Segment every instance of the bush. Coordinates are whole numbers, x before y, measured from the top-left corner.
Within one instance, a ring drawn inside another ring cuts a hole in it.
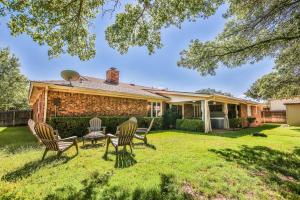
[[[255,117],[247,117],[248,126],[249,126],[257,119]]]
[[[166,110],[163,116],[163,128],[165,129],[174,128],[176,125],[176,119],[180,118],[179,117],[179,116],[176,111],[169,109],[167,110]]]
[[[53,128],[58,130],[61,137],[64,138],[64,137],[77,136],[81,137],[87,133],[87,127],[89,127],[89,120],[93,117],[51,117],[48,122]],[[100,116],[102,117],[98,117],[102,120],[102,126],[106,126],[106,132],[109,133],[115,133],[116,129],[117,126],[129,119],[129,117],[123,116]],[[138,123],[138,127],[148,127],[152,118],[148,117],[137,117]],[[162,129],[162,126],[163,122],[162,118],[155,118],[155,120],[153,124],[152,130],[155,130]]]
[[[188,131],[203,132],[204,130],[204,122],[202,120],[196,119],[177,119],[176,122],[176,129]]]
[[[229,119],[229,124],[230,128],[234,128],[232,129],[238,128],[242,128],[243,118],[231,118],[233,119]]]

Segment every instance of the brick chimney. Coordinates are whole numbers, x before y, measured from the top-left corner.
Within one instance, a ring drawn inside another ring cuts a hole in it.
[[[118,84],[119,82],[119,71],[114,67],[112,67],[106,71],[106,83],[113,84]]]

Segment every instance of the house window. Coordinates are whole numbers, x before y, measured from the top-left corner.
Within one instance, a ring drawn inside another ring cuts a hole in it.
[[[247,113],[248,117],[251,117],[252,115],[251,105],[250,107],[248,104],[247,109]]]
[[[193,114],[193,118],[200,118],[201,112],[201,108],[199,104],[193,104],[193,108],[194,112]]]
[[[148,105],[148,116],[151,117],[158,117],[162,116],[162,107],[161,102],[149,102]]]

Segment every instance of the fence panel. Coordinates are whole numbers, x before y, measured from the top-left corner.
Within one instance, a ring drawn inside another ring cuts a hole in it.
[[[286,111],[262,111],[262,118],[263,122],[268,123],[286,123]]]
[[[32,114],[32,110],[10,110],[8,111],[0,111],[0,126],[11,126],[26,125],[28,120],[31,118]]]

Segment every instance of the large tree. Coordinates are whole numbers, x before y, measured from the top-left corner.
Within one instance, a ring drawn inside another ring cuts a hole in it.
[[[15,56],[11,54],[8,48],[3,48],[5,49],[0,49],[0,104],[0,110],[4,110],[15,109],[15,108],[20,109],[28,108],[27,98],[28,92],[28,81],[26,77],[20,73],[20,65],[18,60]]]
[[[49,56],[54,57],[66,52],[83,60],[89,59],[95,56],[95,36],[91,28],[95,23],[95,18],[100,14],[115,14],[115,22],[106,28],[106,38],[110,46],[116,49],[121,53],[126,53],[131,46],[146,46],[150,54],[162,47],[161,36],[161,30],[170,26],[175,26],[179,28],[184,21],[193,21],[213,15],[222,4],[226,4],[228,8],[224,16],[227,20],[224,31],[211,41],[203,42],[193,37],[188,48],[182,51],[177,65],[196,70],[203,75],[214,75],[217,68],[223,65],[230,68],[240,66],[248,62],[254,63],[268,56],[274,57],[278,65],[287,63],[288,57],[293,59],[288,61],[294,65],[299,64],[299,57],[295,56],[295,51],[299,53],[300,31],[300,0],[191,0],[187,1],[179,0],[138,0],[122,5],[120,0],[40,0],[24,1],[4,0],[0,5],[0,14],[10,16],[9,28],[14,36],[23,33],[30,35],[38,44],[47,44],[49,48]]]
[[[196,93],[203,94],[219,94],[231,97],[233,97],[233,95],[231,93],[225,92],[218,90],[217,90],[213,88],[204,88],[206,89],[201,89],[196,91]]]

